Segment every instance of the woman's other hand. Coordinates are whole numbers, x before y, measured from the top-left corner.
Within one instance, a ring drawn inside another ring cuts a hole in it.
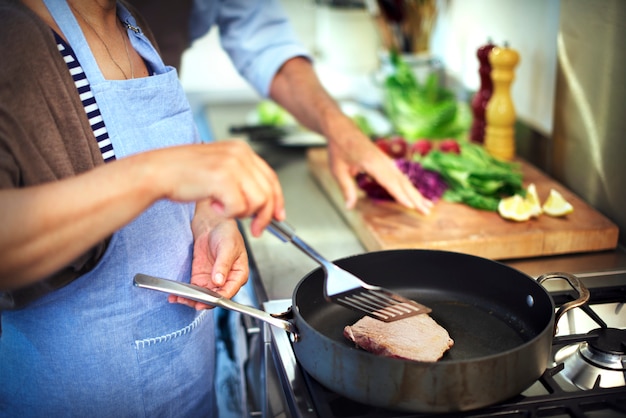
[[[194,242],[191,283],[216,292],[227,298],[232,298],[247,281],[249,272],[248,259],[244,242],[236,222],[230,219],[224,219],[215,213],[209,200],[196,204],[196,213],[192,223],[192,229],[194,236]],[[204,309],[212,306],[180,297],[169,295],[169,301],[186,304],[197,309]]]

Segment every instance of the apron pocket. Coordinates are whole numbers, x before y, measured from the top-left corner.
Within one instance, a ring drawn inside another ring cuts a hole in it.
[[[156,416],[157,410],[159,415],[180,416],[208,416],[215,408],[213,390],[215,346],[213,312],[205,309],[187,326],[167,334],[134,341],[137,354],[139,379],[143,382],[144,404],[147,416]]]

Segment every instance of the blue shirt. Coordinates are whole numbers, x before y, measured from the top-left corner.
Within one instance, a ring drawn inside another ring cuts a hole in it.
[[[219,29],[221,45],[230,57],[235,67],[243,78],[245,78],[262,97],[268,97],[271,82],[278,70],[287,60],[297,56],[303,56],[311,60],[310,54],[298,39],[285,13],[277,0],[194,0],[190,21],[190,38],[192,42],[206,34],[215,24]]]

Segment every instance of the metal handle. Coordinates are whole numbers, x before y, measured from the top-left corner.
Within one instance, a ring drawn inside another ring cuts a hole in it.
[[[333,268],[334,264],[321,255],[300,238],[296,234],[294,229],[286,223],[272,220],[266,229],[284,242],[290,242],[295,246],[322,266],[327,271]]]
[[[280,222],[272,219],[270,223],[267,228],[268,232],[269,231],[282,241],[287,242],[291,241],[295,235],[295,230],[289,225],[285,222]]]
[[[336,295],[353,289],[357,286],[372,290],[381,288],[366,283],[361,280],[352,274],[346,271],[321,255],[299,237],[296,234],[294,229],[286,223],[273,220],[268,225],[267,230],[284,242],[289,242],[299,249],[322,266],[326,274],[324,290],[324,296],[328,299],[330,295]]]
[[[217,293],[205,288],[194,285],[156,277],[143,274],[136,274],[134,278],[134,285],[138,287],[159,291],[187,298],[196,301],[238,312],[248,315],[292,333],[296,341],[298,337],[297,329],[293,323],[279,318],[261,310],[245,305],[240,304],[229,299],[223,297]]]
[[[556,335],[558,323],[560,319],[565,313],[574,308],[579,307],[588,302],[590,296],[590,292],[582,282],[575,276],[568,273],[557,272],[553,273],[548,273],[537,278],[537,282],[540,284],[547,280],[557,278],[566,280],[570,285],[574,289],[578,292],[579,298],[564,304],[557,310],[555,317],[554,330],[554,335]]]

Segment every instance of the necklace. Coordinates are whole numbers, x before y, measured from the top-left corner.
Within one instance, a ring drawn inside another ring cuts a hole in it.
[[[133,79],[135,78],[134,74],[134,70],[132,61],[130,57],[129,51],[127,43],[129,41],[123,31],[118,24],[118,30],[119,30],[123,40],[126,54],[130,67],[131,74],[131,78]]]
[[[76,12],[95,34],[103,45],[109,56],[111,60],[117,67],[123,75],[124,75],[125,79],[130,79],[126,73],[119,64],[113,57],[106,43],[92,25],[79,10],[75,8],[72,4],[68,2],[71,8]],[[127,58],[129,63],[131,74],[130,78],[134,79],[134,71],[133,64],[129,52],[127,42],[127,38],[120,27],[116,24],[118,31],[122,37],[122,41],[123,41]]]

